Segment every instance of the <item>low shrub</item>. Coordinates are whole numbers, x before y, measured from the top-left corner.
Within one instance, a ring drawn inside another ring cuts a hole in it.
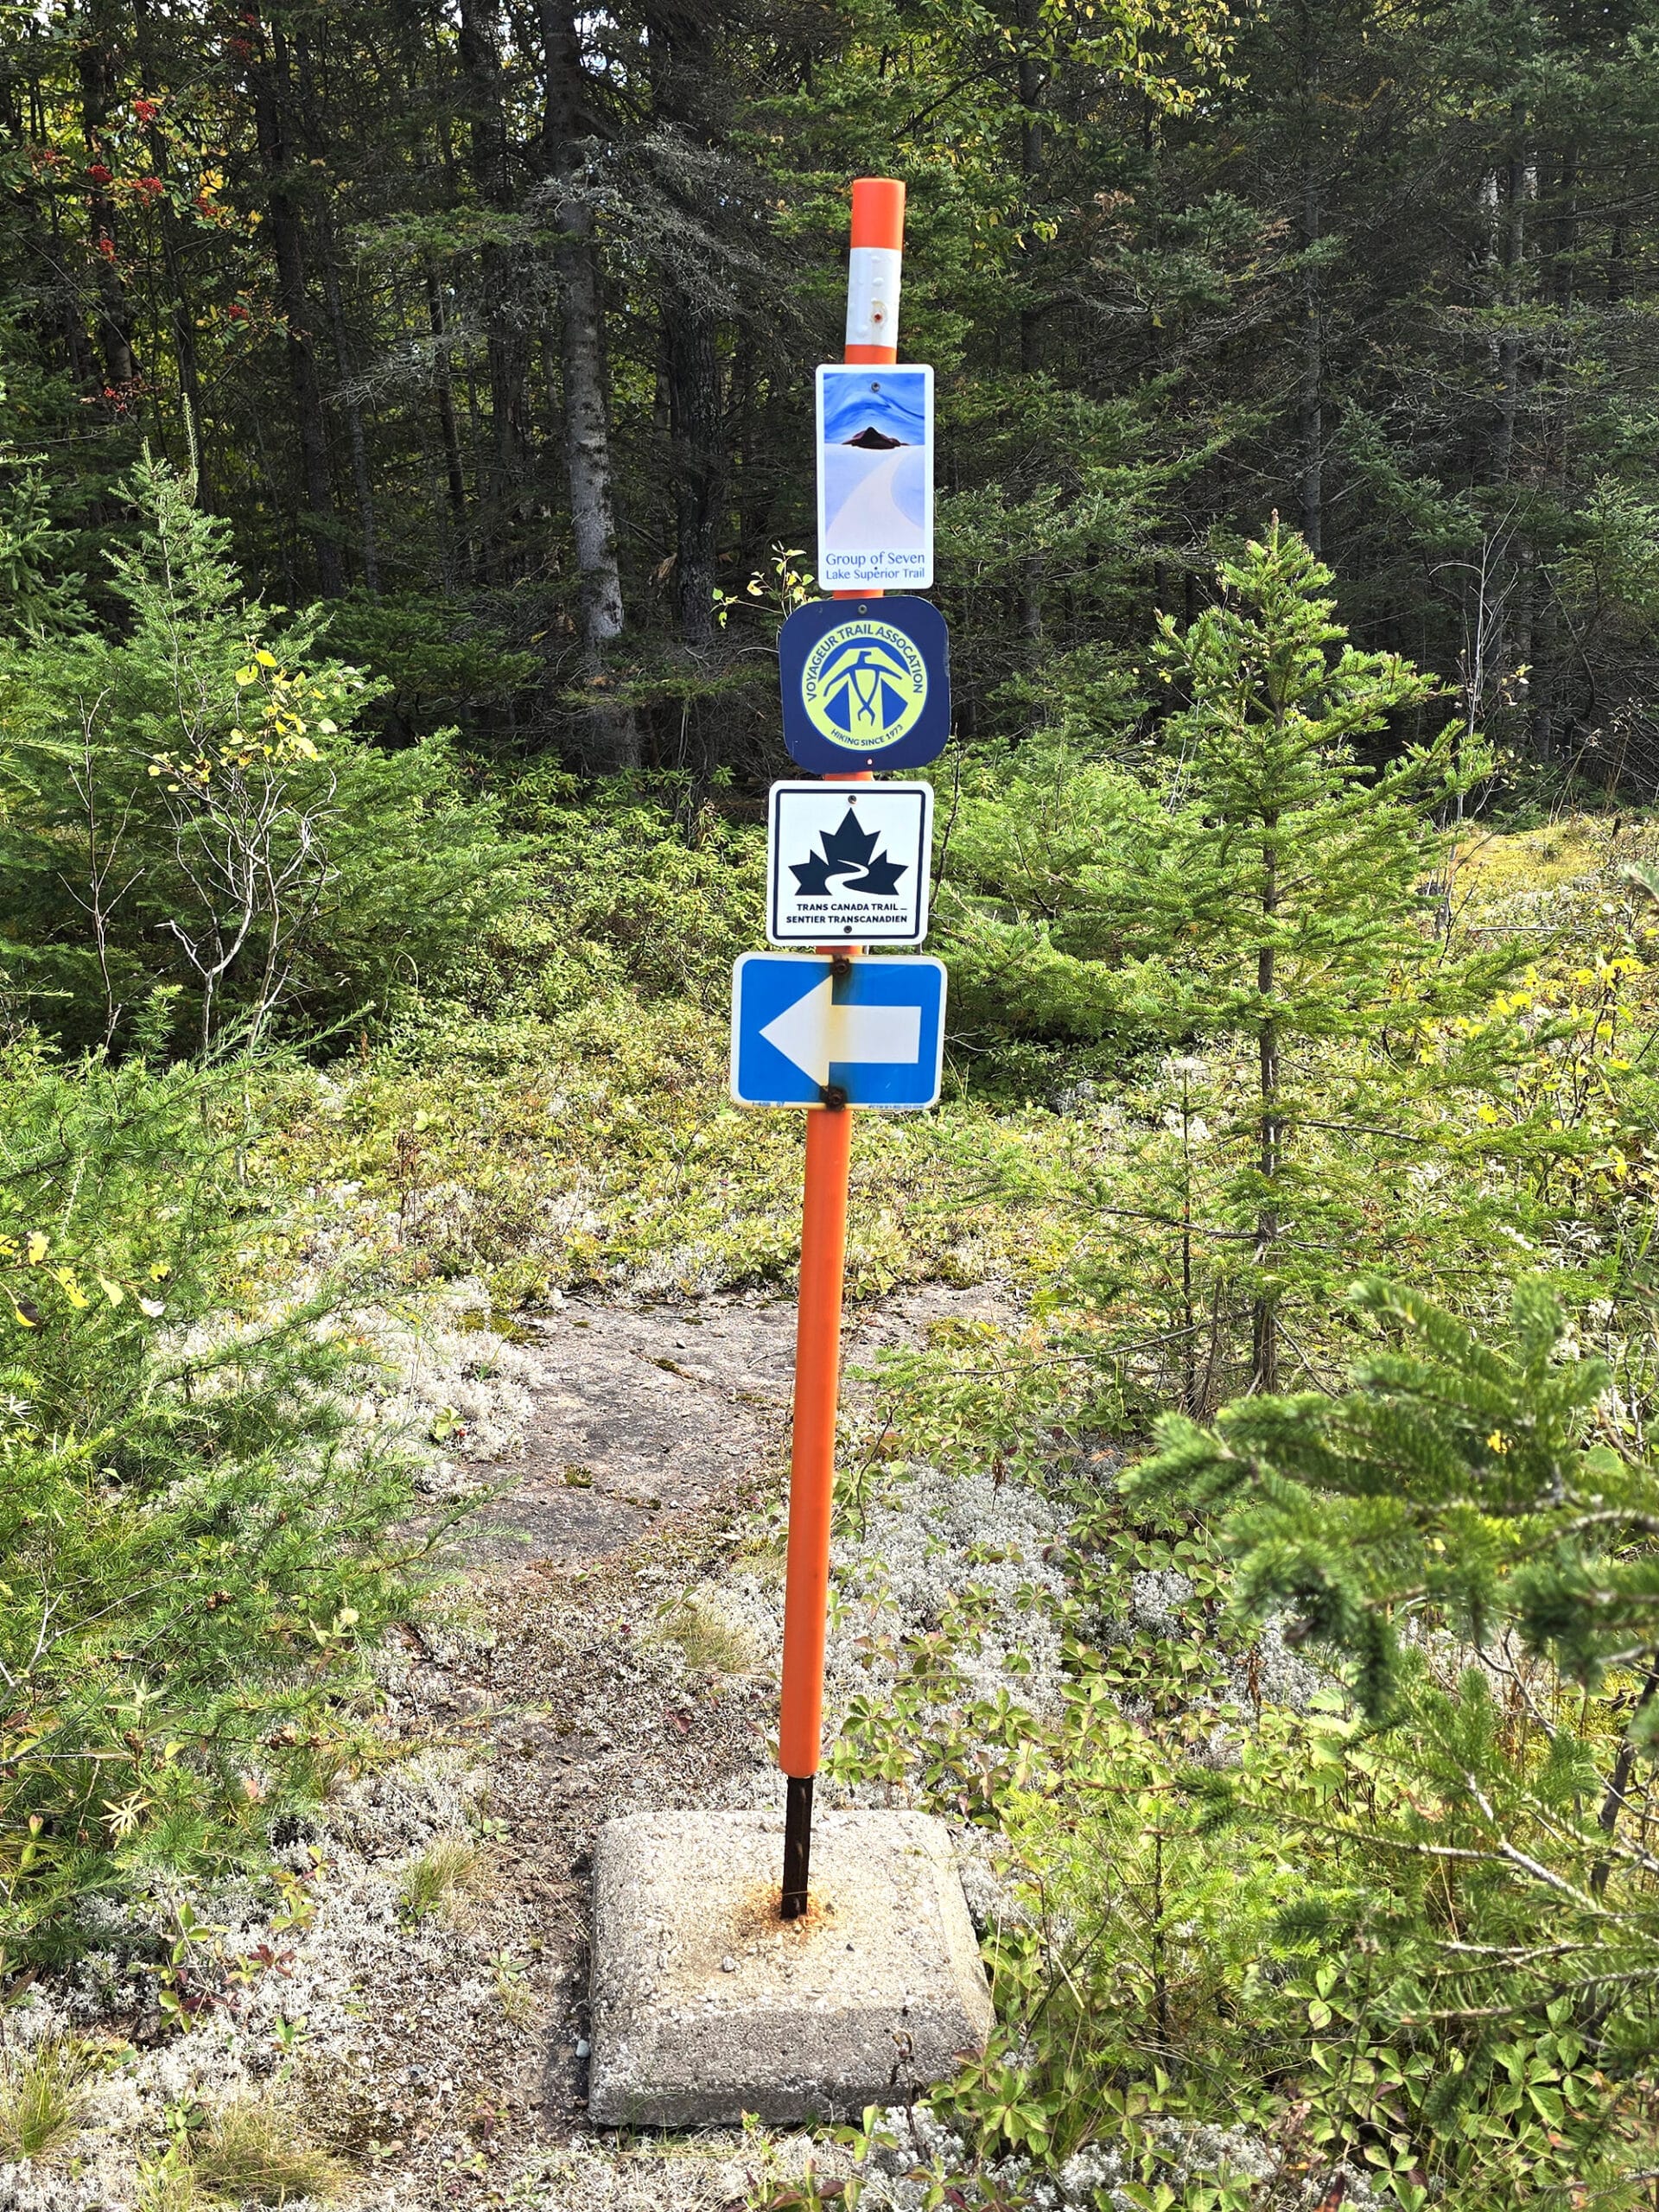
[[[65,1063],[24,1042],[0,1058],[0,1661],[8,1687],[0,1726],[0,1936],[14,1961],[54,1955],[79,1942],[76,1909],[168,1870],[194,1870],[259,1849],[271,1819],[314,1799],[337,1768],[368,1688],[358,1649],[408,1603],[399,1560],[386,1535],[410,1496],[404,1466],[352,1425],[345,1388],[361,1389],[363,1357],[343,1332],[321,1327],[325,1296],[279,1298],[269,1286],[238,1314],[229,1307],[265,1226],[236,1168],[249,1129],[247,1090],[227,1075]],[[188,1976],[167,1993],[188,2012]]]

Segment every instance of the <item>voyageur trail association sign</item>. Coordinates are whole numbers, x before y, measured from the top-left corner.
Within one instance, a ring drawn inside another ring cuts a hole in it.
[[[791,756],[800,766],[819,775],[920,767],[937,758],[949,740],[950,723],[948,635],[944,618],[931,602],[908,595],[808,602],[786,619],[779,638],[784,740]]]

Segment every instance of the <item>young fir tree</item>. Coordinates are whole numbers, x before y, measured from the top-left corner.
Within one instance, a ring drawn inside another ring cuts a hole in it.
[[[1637,2203],[1617,2186],[1651,2163],[1651,2120],[1642,2100],[1659,2036],[1651,1996],[1659,1972],[1659,1901],[1637,1764],[1659,1738],[1659,1469],[1605,1444],[1596,1432],[1609,1370],[1578,1351],[1546,1287],[1530,1280],[1516,1289],[1510,1324],[1472,1328],[1414,1290],[1371,1278],[1351,1294],[1370,1342],[1339,1395],[1245,1395],[1207,1427],[1173,1414],[1160,1422],[1155,1452],[1122,1480],[1131,1515],[1174,1504],[1202,1510],[1233,1562],[1232,1606],[1249,1624],[1280,1615],[1288,1637],[1348,1659],[1359,1713],[1338,1721],[1321,1755],[1263,1773],[1189,1771],[1203,1834],[1243,1836],[1257,1821],[1298,1853],[1308,1877],[1279,1915],[1275,1941],[1323,1952],[1311,2023],[1368,2041],[1420,2182],[1445,2174],[1444,2202],[1508,2207],[1570,2202],[1539,2154],[1548,2145],[1575,2185],[1605,2157],[1606,2190],[1580,2188],[1584,2203]]]
[[[1331,572],[1275,518],[1265,538],[1220,568],[1221,601],[1183,631],[1164,616],[1157,653],[1162,674],[1189,702],[1166,721],[1165,741],[1179,760],[1172,806],[1148,836],[1142,828],[1130,880],[1147,921],[1171,950],[1142,976],[1166,1034],[1194,1041],[1247,1039],[1255,1077],[1215,1232],[1244,1245],[1254,1389],[1272,1391],[1280,1375],[1281,1304],[1288,1281],[1300,1274],[1318,1285],[1348,1249],[1344,1198],[1331,1178],[1347,1138],[1395,1134],[1418,1062],[1415,1037],[1423,1021],[1484,1000],[1514,960],[1508,951],[1449,960],[1419,887],[1440,849],[1431,812],[1478,764],[1455,765],[1446,741],[1413,749],[1379,772],[1357,759],[1356,744],[1434,696],[1435,682],[1397,655],[1357,651],[1333,613]],[[1314,1127],[1322,1134],[1317,1166],[1304,1140]]]
[[[1225,1409],[1211,1429],[1176,1414],[1160,1421],[1157,1452],[1125,1478],[1128,1495],[1193,1505],[1218,1516],[1223,1544],[1237,1560],[1235,1600],[1248,1617],[1290,1611],[1300,1634],[1336,1648],[1354,1661],[1357,1697],[1372,1719],[1396,1711],[1404,1674],[1402,1626],[1451,1629],[1475,1647],[1492,1647],[1510,1635],[1605,1704],[1603,1732],[1624,1732],[1596,1815],[1600,1835],[1612,1837],[1639,1747],[1659,1739],[1659,1471],[1588,1436],[1610,1373],[1602,1360],[1576,1356],[1560,1308],[1540,1281],[1522,1281],[1514,1294],[1507,1345],[1492,1344],[1414,1290],[1370,1278],[1351,1290],[1351,1304],[1378,1325],[1382,1342],[1353,1365],[1347,1393],[1244,1397]],[[1599,1891],[1607,1878],[1604,1862],[1590,1878]]]

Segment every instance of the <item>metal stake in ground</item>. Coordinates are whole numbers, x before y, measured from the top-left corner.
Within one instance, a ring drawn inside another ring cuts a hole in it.
[[[785,1920],[801,1917],[808,1906],[813,1790],[821,1756],[823,1688],[852,1113],[843,1101],[829,1096],[806,1116],[804,1185],[780,1710],[779,1761],[787,1785],[781,1913]],[[866,177],[853,181],[845,361],[895,363],[906,187],[899,181]],[[839,957],[855,949],[841,945],[823,948]],[[837,598],[872,597],[874,593],[841,592]],[[868,774],[825,780],[868,781]]]

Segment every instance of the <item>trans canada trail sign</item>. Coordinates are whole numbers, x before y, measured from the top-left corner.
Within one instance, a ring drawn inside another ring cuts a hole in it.
[[[779,640],[784,740],[790,756],[802,767],[821,776],[923,766],[938,757],[949,740],[950,726],[948,633],[943,616],[929,601],[907,596],[874,597],[866,600],[817,601],[798,608],[783,624]]]
[[[772,944],[819,945],[841,938],[868,944],[918,944],[926,935],[933,794],[931,786],[919,781],[853,786],[784,781],[772,786],[769,810],[767,937]]]
[[[942,1074],[945,971],[940,961],[925,956],[839,960],[786,954],[747,953],[734,966],[730,1081],[733,1097],[743,1104],[780,1107],[827,1105],[826,1090],[835,1088],[836,1103],[890,1110],[920,1110],[938,1103]]]

